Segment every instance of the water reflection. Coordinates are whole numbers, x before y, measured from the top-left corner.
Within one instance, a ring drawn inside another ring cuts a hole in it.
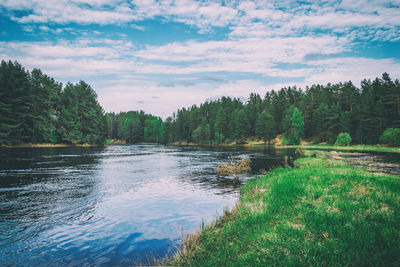
[[[208,223],[226,207],[230,208],[237,202],[239,184],[230,179],[217,179],[216,170],[219,164],[224,163],[230,158],[251,158],[252,174],[241,178],[243,180],[267,171],[271,168],[284,165],[284,156],[296,157],[293,150],[276,150],[272,148],[257,149],[209,147],[184,147],[141,145],[103,147],[100,148],[76,148],[0,149],[0,261],[6,265],[24,266],[53,265],[65,265],[78,266],[89,264],[111,266],[130,266],[140,262],[146,262],[147,258],[163,256],[173,250],[179,239],[182,232],[192,231],[200,226],[202,219]]]

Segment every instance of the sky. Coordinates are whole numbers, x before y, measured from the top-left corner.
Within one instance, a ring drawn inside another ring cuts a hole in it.
[[[99,102],[107,112],[141,110],[164,118],[170,115],[179,108],[187,107],[224,96],[246,99],[252,91],[263,97],[267,91],[293,85],[303,88],[308,85],[351,81],[358,86],[363,79],[373,79],[388,71],[392,79],[400,78],[400,0],[359,0],[293,1],[289,0],[257,1],[213,1],[169,0],[163,1],[141,0],[0,0],[0,58],[4,60],[16,60],[29,70],[39,68],[45,73],[63,83],[85,81],[97,92]]]

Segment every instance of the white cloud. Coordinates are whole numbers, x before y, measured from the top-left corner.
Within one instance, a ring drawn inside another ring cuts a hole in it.
[[[328,82],[334,83],[352,80],[355,84],[359,84],[362,79],[373,79],[380,75],[384,72],[388,72],[391,76],[396,78],[400,77],[400,62],[393,59],[381,59],[361,58],[349,57],[347,58],[333,58],[315,62],[315,66],[317,67],[322,71],[315,71],[304,80],[309,83],[317,83],[324,84]]]
[[[15,1],[9,0],[0,0],[0,6],[10,10],[23,10],[31,13],[23,16],[13,16],[12,18],[21,23],[43,23],[52,22],[59,23],[102,24],[129,23],[142,30],[142,26],[134,24],[145,19],[152,19],[159,17],[197,27],[202,32],[210,31],[214,27],[225,27],[229,26],[232,31],[231,36],[261,37],[288,36],[296,36],[300,34],[315,35],[315,30],[325,29],[333,34],[339,31],[357,31],[353,36],[377,35],[371,38],[381,38],[391,41],[381,33],[388,31],[399,33],[400,19],[400,10],[398,1],[363,0],[359,1],[327,1],[319,3],[300,3],[296,1],[234,1],[230,2],[222,1],[207,1],[181,0],[160,1],[146,0],[98,0],[94,1],[84,0],[28,0]]]
[[[395,59],[375,59],[360,57],[344,57],[340,55],[351,51],[356,44],[353,40],[386,41],[400,40],[400,14],[398,1],[363,0],[357,1],[326,1],[317,4],[313,1],[301,4],[295,1],[224,1],[203,1],[181,0],[158,1],[148,0],[92,0],[0,0],[0,4],[14,20],[20,23],[28,35],[40,30],[47,35],[64,32],[75,33],[79,38],[71,41],[59,39],[39,42],[0,41],[0,56],[4,59],[17,60],[29,69],[40,68],[46,73],[61,81],[85,79],[98,91],[100,101],[107,110],[120,110],[141,109],[164,116],[169,115],[179,107],[203,102],[208,97],[226,95],[245,98],[251,92],[257,92],[262,95],[271,88],[277,89],[291,84],[281,83],[273,85],[267,82],[270,77],[301,80],[298,86],[352,80],[357,83],[364,78],[374,78],[386,70],[393,77],[400,77],[400,63]],[[146,19],[156,19],[179,22],[198,28],[201,33],[211,32],[216,27],[227,27],[226,36],[216,41],[187,40],[159,45],[147,45],[142,43],[139,48],[123,34],[114,33],[120,40],[102,39],[91,39],[90,35],[98,38],[102,34],[99,30],[88,34],[74,26],[63,27],[63,24],[122,24],[143,31],[148,29],[139,23]],[[223,75],[218,83],[206,79],[199,81],[198,76],[211,74]],[[170,75],[175,77],[171,83],[157,80],[162,75]],[[15,10],[26,11],[26,15],[16,17]],[[114,80],[105,80],[103,76],[112,76]],[[238,73],[240,77],[229,79]]]
[[[339,38],[327,36],[319,38],[312,37],[268,38],[247,38],[223,41],[212,41],[204,42],[190,41],[182,43],[172,43],[162,46],[150,46],[143,50],[135,51],[134,55],[139,58],[148,61],[166,61],[165,65],[157,64],[148,64],[139,71],[146,73],[174,73],[219,72],[223,71],[230,72],[242,72],[257,73],[272,76],[288,76],[283,72],[278,71],[280,68],[275,69],[275,64],[287,63],[292,64],[303,63],[305,55],[322,51],[326,53],[337,53],[346,51],[347,40],[343,38]],[[184,63],[183,65],[171,64],[173,63]],[[293,77],[293,71],[288,77]]]

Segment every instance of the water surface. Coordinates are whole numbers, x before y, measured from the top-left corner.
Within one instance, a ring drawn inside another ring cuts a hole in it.
[[[161,258],[174,250],[183,233],[191,232],[199,228],[203,220],[208,223],[223,213],[223,208],[232,208],[238,199],[239,185],[230,179],[217,179],[215,174],[218,164],[225,163],[231,158],[251,158],[252,173],[240,179],[244,180],[282,165],[284,156],[296,157],[294,150],[276,150],[272,148],[219,148],[146,145],[128,145],[97,148],[26,148],[0,149],[0,261],[3,266],[82,266],[89,265],[112,266],[130,266],[140,263],[145,263],[153,257]]]

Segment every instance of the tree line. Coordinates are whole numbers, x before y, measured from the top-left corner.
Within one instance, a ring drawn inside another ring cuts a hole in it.
[[[97,101],[97,95],[90,85],[81,80],[78,84],[67,83],[64,88],[62,84],[45,74],[39,69],[34,69],[30,72],[26,71],[18,62],[7,61],[2,60],[0,68],[0,144],[37,143],[74,143],[103,144],[106,137],[104,111]]]
[[[348,133],[351,137],[353,143],[364,144],[376,144],[385,139],[380,138],[386,130],[399,134],[400,122],[400,83],[398,79],[394,81],[385,73],[380,77],[373,80],[363,80],[359,89],[351,82],[322,85],[313,85],[304,89],[293,87],[286,87],[279,90],[267,92],[263,98],[258,94],[251,93],[246,103],[234,98],[224,97],[218,100],[206,102],[198,106],[180,109],[164,122],[165,142],[179,142],[183,141],[207,144],[229,143],[235,140],[239,143],[253,137],[267,141],[275,138],[279,134],[283,134],[282,143],[296,144],[300,142],[300,138],[305,138],[317,143],[325,142],[334,144],[339,133]]]
[[[105,114],[103,109],[97,100],[97,95],[90,85],[83,81],[74,84],[69,82],[64,86],[53,78],[45,74],[39,69],[34,69],[30,72],[17,62],[6,61],[2,60],[0,67],[0,144],[10,145],[24,143],[41,143],[94,144],[101,145],[105,143],[106,138],[123,140],[129,143],[146,142],[160,143],[163,123],[161,119],[143,112],[128,111],[117,114],[111,113]]]
[[[160,118],[140,111],[134,111],[115,113],[105,113],[97,100],[96,92],[85,82],[61,84],[38,69],[27,71],[17,62],[2,60],[0,68],[0,144],[37,143],[103,144],[108,139],[120,140],[130,143],[148,142],[155,143],[189,142],[202,144],[243,143],[251,137],[268,142],[282,133],[282,143],[297,144],[302,137],[311,140],[315,143],[326,142],[334,144],[339,133],[349,133],[353,143],[366,144],[375,144],[389,139],[395,135],[399,135],[400,121],[400,83],[397,78],[394,82],[386,72],[379,78],[372,80],[363,80],[359,89],[350,82],[322,85],[313,85],[304,89],[293,87],[286,87],[276,91],[268,91],[263,97],[253,92],[245,102],[236,98],[224,97],[187,108],[180,109],[164,121]]]

